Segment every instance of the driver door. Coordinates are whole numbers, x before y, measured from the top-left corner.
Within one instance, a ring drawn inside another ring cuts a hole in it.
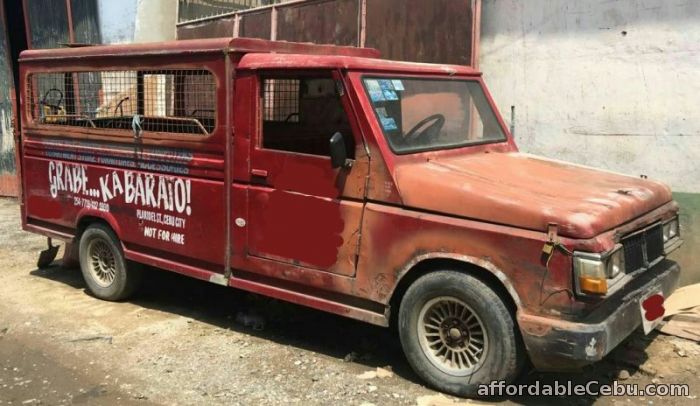
[[[291,75],[272,72],[258,76],[257,127],[251,144],[250,165],[251,185],[248,192],[248,213],[247,254],[250,260],[275,261],[312,269],[350,276],[355,274],[367,172],[366,157],[361,165],[355,160],[356,150],[362,150],[362,142],[351,114],[338,75],[330,70]],[[329,139],[336,131],[343,135],[352,167],[332,168],[329,153]]]

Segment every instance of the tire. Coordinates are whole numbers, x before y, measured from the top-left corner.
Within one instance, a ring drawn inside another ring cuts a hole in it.
[[[518,332],[513,316],[503,301],[488,285],[471,275],[453,271],[435,271],[419,278],[408,288],[400,304],[398,329],[403,350],[413,370],[427,383],[438,390],[461,397],[474,397],[478,395],[479,385],[495,381],[511,381],[517,377],[524,363],[525,358]]]
[[[141,271],[133,264],[129,263],[128,266],[123,254],[121,243],[112,230],[103,224],[96,223],[89,226],[82,234],[79,245],[79,257],[82,274],[90,292],[99,299],[110,301],[119,301],[130,297],[139,285],[141,280]]]

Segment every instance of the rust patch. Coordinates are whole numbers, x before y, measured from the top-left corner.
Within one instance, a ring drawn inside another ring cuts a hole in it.
[[[367,0],[366,21],[366,46],[379,48],[386,58],[391,59],[424,62],[452,63],[462,65],[471,65],[472,30],[473,18],[471,6],[472,2],[468,0],[433,0],[429,1],[419,0]]]
[[[278,8],[277,40],[323,43],[343,45],[357,45],[358,31],[358,0],[336,0],[328,2],[301,3],[297,5],[282,7]],[[332,14],[333,18],[326,18]]]
[[[17,176],[14,174],[0,174],[0,196],[19,197],[19,182]]]
[[[405,204],[421,209],[533,230],[546,231],[549,223],[558,223],[560,235],[576,238],[591,238],[657,208],[672,199],[670,191],[666,186],[656,182],[553,161],[517,153],[491,153],[450,158],[438,158],[419,164],[414,163],[400,166],[395,171],[398,186]],[[571,187],[573,181],[577,187]]]
[[[210,20],[195,24],[182,25],[177,27],[177,38],[181,40],[204,38],[211,38],[228,37],[232,36],[233,32],[234,19],[229,17],[225,17],[223,18]]]
[[[271,10],[264,10],[264,11],[253,13],[249,13],[241,14],[240,27],[240,36],[243,37],[265,39],[270,39],[271,33]]]

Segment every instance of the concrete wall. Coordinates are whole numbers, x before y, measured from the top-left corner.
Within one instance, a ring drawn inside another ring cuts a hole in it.
[[[117,44],[133,42],[135,27],[138,0],[123,0],[119,1],[109,0],[99,0],[98,5],[98,12],[102,39],[102,43],[107,44]]]
[[[483,0],[480,58],[480,67],[503,114],[510,120],[510,106],[515,106],[515,133],[520,150],[635,175],[644,174],[670,184],[682,208],[682,229],[686,244],[675,256],[684,267],[683,281],[687,283],[700,281],[700,141],[700,0],[613,0],[601,1],[557,0]]]
[[[174,40],[176,36],[177,6],[177,0],[123,0],[119,1],[109,0],[99,0],[98,7],[102,43],[108,44],[142,42],[150,42],[170,40]]]
[[[134,42],[149,42],[171,40],[176,39],[177,7],[177,0],[138,0],[137,14],[136,18],[135,27]]]

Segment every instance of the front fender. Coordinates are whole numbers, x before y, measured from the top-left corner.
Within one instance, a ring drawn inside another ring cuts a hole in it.
[[[402,281],[411,270],[415,269],[418,265],[427,261],[436,260],[451,260],[478,267],[488,272],[498,279],[509,294],[516,305],[517,308],[520,308],[522,304],[519,296],[510,280],[503,271],[486,259],[478,258],[472,256],[439,252],[427,253],[416,256],[403,267],[399,272],[397,276],[397,286],[401,285]]]

